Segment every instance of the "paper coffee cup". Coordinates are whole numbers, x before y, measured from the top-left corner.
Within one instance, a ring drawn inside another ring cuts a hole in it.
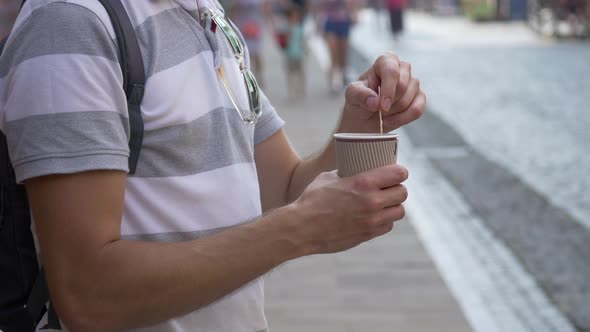
[[[371,134],[349,133],[338,133],[334,135],[336,146],[338,173],[339,177],[347,177],[376,168],[397,163],[398,134]]]

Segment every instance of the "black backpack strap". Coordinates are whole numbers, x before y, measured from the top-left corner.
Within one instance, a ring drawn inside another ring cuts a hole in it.
[[[50,301],[48,311],[48,320],[46,325],[41,328],[41,330],[51,329],[52,330],[62,330],[60,321],[55,310],[55,309]]]
[[[46,304],[50,299],[47,283],[45,277],[44,271],[45,270],[41,269],[38,274],[35,282],[29,296],[27,303],[27,308],[31,318],[33,319],[36,325],[41,319],[46,310]]]
[[[146,78],[141,50],[132,24],[120,0],[99,0],[109,14],[119,45],[120,58],[119,60],[123,74],[124,88],[127,97],[130,126],[130,138],[129,145],[130,149],[129,166],[129,174],[134,174],[135,172],[143,139],[144,126],[140,107],[143,97]]]
[[[7,36],[1,40],[0,43],[0,53],[1,55],[4,48],[8,38],[8,36]]]
[[[49,309],[46,308],[46,304],[50,298],[46,280],[43,268],[39,273],[31,291],[31,293],[27,302],[27,308],[29,313],[36,325],[38,324],[47,309],[48,315],[48,319],[47,324],[42,327],[41,330],[50,329],[57,330],[61,330],[61,324],[52,303],[49,303]]]

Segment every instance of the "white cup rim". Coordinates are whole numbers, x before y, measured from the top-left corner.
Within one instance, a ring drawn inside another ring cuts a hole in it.
[[[346,141],[347,140],[356,140],[354,141],[363,140],[389,140],[398,138],[399,135],[394,133],[375,134],[355,133],[336,133],[333,135],[336,140]]]

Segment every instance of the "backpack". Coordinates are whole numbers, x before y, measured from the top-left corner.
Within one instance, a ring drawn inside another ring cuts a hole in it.
[[[33,332],[44,314],[48,310],[48,324],[42,328],[61,329],[59,321],[51,305],[43,270],[39,270],[35,247],[31,229],[31,215],[24,185],[16,183],[14,170],[11,164],[5,135],[0,131],[0,280],[0,332]],[[143,137],[143,122],[140,112],[140,105],[143,97],[145,80],[144,66],[140,48],[131,22],[120,0],[99,0],[107,11],[114,28],[119,48],[119,60],[123,76],[123,87],[127,98],[130,126],[130,141],[129,174],[133,174],[136,168]],[[7,37],[0,44],[0,55],[4,48]]]

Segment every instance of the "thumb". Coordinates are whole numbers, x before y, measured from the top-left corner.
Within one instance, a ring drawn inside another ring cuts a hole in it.
[[[377,93],[369,87],[367,81],[356,81],[349,84],[346,89],[345,94],[346,104],[348,105],[357,107],[374,112],[378,111],[379,107],[379,97]]]

